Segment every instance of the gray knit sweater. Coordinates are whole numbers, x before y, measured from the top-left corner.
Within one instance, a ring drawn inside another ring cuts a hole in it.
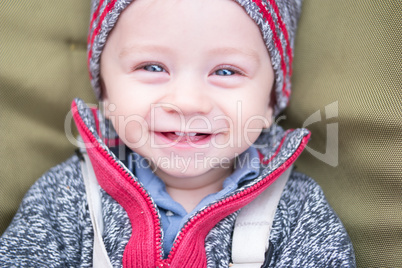
[[[38,180],[29,190],[11,224],[0,239],[0,267],[92,267],[93,232],[78,156],[73,156],[65,162],[51,169]],[[354,251],[349,238],[341,222],[327,202],[321,189],[312,179],[300,173],[293,172],[283,191],[275,216],[270,239],[270,249],[263,267],[355,267]],[[124,250],[132,231],[129,217],[124,209],[109,194],[102,190],[102,207],[104,222],[104,243],[113,267],[121,267]],[[210,231],[205,240],[205,248],[207,259],[207,267],[229,267],[230,260],[231,236],[237,211],[222,220]],[[291,144],[282,144],[283,150],[288,150]],[[283,135],[283,131],[276,129],[274,135]],[[266,141],[272,136],[272,132],[262,139]],[[91,124],[90,120],[85,123]]]

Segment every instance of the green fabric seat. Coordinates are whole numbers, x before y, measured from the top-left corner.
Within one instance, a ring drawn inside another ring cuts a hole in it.
[[[402,2],[393,0],[375,1],[351,1],[347,0],[329,1],[305,0],[295,47],[293,93],[289,108],[278,121],[287,128],[306,126],[313,132],[307,149],[296,163],[297,169],[315,178],[322,187],[329,201],[346,226],[353,242],[359,267],[402,267],[402,75]],[[75,148],[66,137],[64,126],[67,118],[71,101],[75,97],[79,97],[90,103],[96,104],[90,87],[86,65],[86,39],[89,16],[90,1],[73,0],[65,1],[20,1],[2,0],[0,4],[0,189],[0,234],[4,231],[15,213],[25,193],[38,177],[48,169],[70,156]]]
[[[20,1],[2,0],[0,4],[0,140],[0,175],[0,234],[6,228],[14,215],[26,191],[46,170],[70,156],[74,151],[74,147],[66,138],[64,131],[64,122],[73,98],[79,96],[91,103],[96,103],[92,94],[86,66],[86,38],[90,4],[89,1],[72,0],[66,1]]]
[[[314,178],[322,187],[330,203],[343,222],[353,242],[359,267],[402,267],[402,74],[402,1],[321,1],[305,0],[295,47],[293,86],[293,95],[286,113],[287,118],[281,121],[287,127],[299,127],[305,124],[312,132],[308,151],[303,153],[297,163],[298,169]],[[318,110],[321,120],[315,122],[314,115]],[[324,154],[329,152],[333,157]]]

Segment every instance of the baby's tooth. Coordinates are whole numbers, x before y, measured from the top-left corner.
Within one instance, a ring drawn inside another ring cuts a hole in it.
[[[180,136],[185,136],[185,133],[181,132],[175,132],[175,135]]]
[[[195,133],[188,133],[188,136],[195,136],[197,134]]]

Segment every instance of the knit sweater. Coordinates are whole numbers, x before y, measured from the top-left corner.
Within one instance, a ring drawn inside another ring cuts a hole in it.
[[[103,142],[97,131],[97,122],[92,111],[78,98],[73,104],[73,112],[79,131],[84,140],[92,145],[87,148],[99,182],[103,189],[101,191],[104,228],[103,238],[107,252],[114,267],[156,267],[162,264],[174,267],[228,267],[231,260],[231,237],[235,220],[240,208],[250,202],[271,184],[287,167],[293,163],[305,145],[309,136],[308,131],[301,129],[285,132],[276,127],[261,135],[257,143],[269,145],[260,149],[262,174],[256,179],[243,185],[222,199],[212,202],[190,218],[178,236],[168,258],[164,260],[162,249],[163,237],[157,208],[146,191],[134,176],[113,154]],[[0,239],[0,267],[92,267],[93,232],[81,170],[79,157],[73,156],[65,162],[51,169],[38,180],[27,193],[13,221]],[[321,189],[312,179],[300,173],[293,172],[284,189],[274,219],[273,228],[270,235],[270,250],[263,267],[355,267],[353,248],[349,238],[341,222],[327,202]]]

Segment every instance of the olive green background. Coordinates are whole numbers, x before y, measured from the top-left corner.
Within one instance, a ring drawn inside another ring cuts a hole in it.
[[[339,1],[305,0],[295,48],[294,70],[292,98],[283,123],[288,127],[301,127],[309,116],[320,110],[322,121],[307,126],[313,132],[308,147],[325,154],[327,139],[335,133],[327,133],[327,124],[338,124],[338,165],[334,167],[321,161],[306,151],[297,162],[298,169],[313,177],[322,187],[330,203],[343,222],[353,242],[359,267],[402,267],[402,1],[355,1],[345,0]],[[326,119],[325,106],[338,101],[338,117]]]
[[[318,111],[322,119],[307,125],[312,134],[308,149],[325,155],[317,157],[306,151],[297,162],[297,168],[316,179],[322,187],[330,203],[344,223],[353,242],[359,267],[402,267],[402,59],[402,0],[371,1],[328,0],[305,0],[296,42],[293,83],[293,93],[289,108],[279,122],[286,127],[300,127],[308,123],[307,119]],[[90,88],[86,66],[86,36],[89,19],[89,1],[76,0],[62,1],[45,0],[25,1],[2,0],[0,4],[0,233],[5,230],[29,186],[48,169],[71,155],[75,149],[67,139],[64,130],[64,123],[72,98],[79,97],[90,103],[96,103]],[[327,143],[332,157],[330,164],[324,162]],[[325,106],[331,105],[337,113],[331,119]]]

